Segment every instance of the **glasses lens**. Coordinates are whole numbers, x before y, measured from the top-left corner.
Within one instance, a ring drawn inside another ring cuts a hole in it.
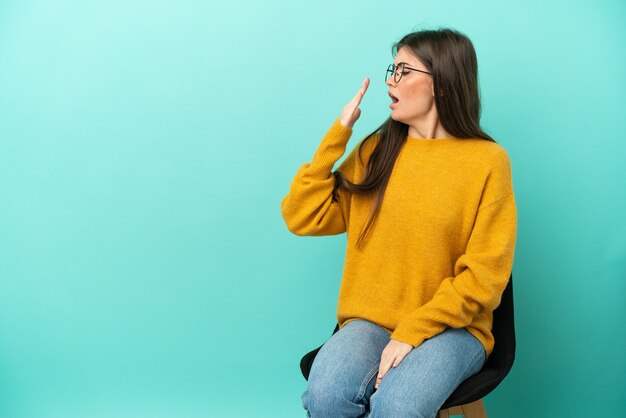
[[[394,76],[394,80],[397,84],[398,83],[402,77],[402,73],[404,70],[404,64],[402,63],[397,66],[397,68],[393,63],[391,64],[390,64],[387,70],[385,78],[385,82],[386,82],[392,73]]]
[[[402,74],[404,70],[404,63],[400,63],[395,69],[394,75],[394,79],[396,83],[400,83],[399,82],[402,77]]]
[[[394,68],[392,67],[395,65],[391,64],[387,67],[385,78],[385,82],[387,81],[389,77],[393,72]]]

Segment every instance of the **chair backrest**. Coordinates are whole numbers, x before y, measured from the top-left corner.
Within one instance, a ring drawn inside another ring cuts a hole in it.
[[[481,399],[498,386],[510,370],[514,362],[516,343],[515,338],[512,273],[501,298],[501,303],[493,312],[493,322],[492,331],[495,342],[494,348],[486,363],[479,372],[462,382],[446,401],[441,408],[442,409],[473,402]],[[322,347],[321,345],[303,356],[300,362],[301,372],[307,381],[314,358]],[[336,324],[333,334],[337,332],[340,324]]]

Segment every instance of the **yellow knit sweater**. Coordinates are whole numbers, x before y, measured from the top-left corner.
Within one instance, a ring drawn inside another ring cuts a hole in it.
[[[292,181],[289,192],[281,202],[281,213],[290,232],[299,235],[334,235],[347,232],[347,248],[337,307],[337,320],[341,328],[353,319],[366,319],[386,329],[391,338],[416,346],[448,328],[465,328],[483,344],[487,358],[493,350],[492,312],[498,306],[512,270],[516,237],[517,217],[509,156],[501,145],[480,139],[425,139],[408,137],[394,165],[378,216],[360,250],[354,245],[367,219],[373,199],[341,190],[337,202],[331,202],[335,179],[331,171],[345,151],[353,129],[344,126],[336,119],[322,140],[310,163],[302,164]],[[352,182],[362,182],[369,157],[380,137],[376,135],[366,142],[361,154],[363,164],[356,158],[357,144],[338,168]]]

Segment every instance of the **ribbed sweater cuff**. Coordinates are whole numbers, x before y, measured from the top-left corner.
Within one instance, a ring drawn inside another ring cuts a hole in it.
[[[325,179],[329,177],[334,165],[345,152],[346,146],[353,132],[352,128],[344,126],[340,123],[339,119],[335,119],[332,125],[323,138],[314,155],[308,170],[311,176]]]

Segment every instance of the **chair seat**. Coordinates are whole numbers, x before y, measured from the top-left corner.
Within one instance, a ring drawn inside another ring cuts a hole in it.
[[[480,400],[494,389],[502,379],[500,377],[501,372],[497,369],[492,367],[485,367],[476,374],[463,381],[448,398],[442,407],[443,409],[474,402]]]

